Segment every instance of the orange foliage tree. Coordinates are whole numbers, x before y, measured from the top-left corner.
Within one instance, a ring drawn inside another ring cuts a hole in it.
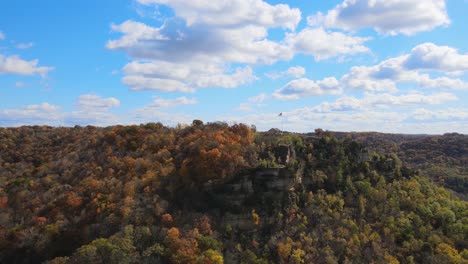
[[[250,128],[242,124],[230,126],[225,125],[221,125],[223,129],[219,129],[219,125],[196,126],[187,128],[190,132],[183,136],[178,143],[177,156],[179,164],[179,174],[186,182],[187,180],[197,183],[202,183],[211,180],[221,179],[234,174],[240,169],[248,165],[244,157],[247,153],[248,148],[253,142],[253,133]]]

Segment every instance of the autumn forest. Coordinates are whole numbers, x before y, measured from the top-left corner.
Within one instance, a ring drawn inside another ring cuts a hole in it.
[[[275,129],[264,132],[256,131],[255,127],[242,124],[210,123],[194,120],[192,124],[167,127],[160,123],[125,126],[97,127],[69,127],[27,126],[12,128],[0,128],[0,263],[275,263],[468,263],[468,136],[454,133],[439,136],[332,132],[319,129],[303,134],[285,132]]]

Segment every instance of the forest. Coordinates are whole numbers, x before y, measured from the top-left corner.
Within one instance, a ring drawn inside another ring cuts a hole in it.
[[[411,135],[393,134],[371,133],[343,133],[343,135],[349,135],[355,140],[365,145],[371,150],[380,153],[396,153],[401,160],[412,167],[421,171],[427,177],[438,184],[453,191],[464,200],[468,200],[468,136],[456,133],[449,133],[442,135],[431,136],[427,135]]]
[[[82,126],[68,127],[28,126],[13,128],[0,128],[0,263],[213,263],[468,263],[468,135],[448,134],[438,136],[332,132],[319,129],[307,134],[288,133],[275,129],[265,132],[256,131],[255,127],[242,124],[210,123],[194,120],[192,124],[167,127],[160,123],[106,127]]]

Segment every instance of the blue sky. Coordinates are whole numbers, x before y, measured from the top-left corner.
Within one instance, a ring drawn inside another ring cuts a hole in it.
[[[159,121],[168,125],[189,123],[193,120],[239,122],[256,125],[260,131],[276,127],[291,131],[306,132],[319,128],[341,131],[372,131],[402,133],[440,133],[451,132],[468,133],[468,62],[467,1],[417,0],[270,1],[254,0],[125,0],[37,1],[16,0],[0,2],[0,126],[39,125],[45,124],[54,126],[136,124]]]

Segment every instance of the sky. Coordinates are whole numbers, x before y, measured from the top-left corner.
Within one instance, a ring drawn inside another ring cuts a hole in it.
[[[256,126],[258,130],[279,129],[300,132],[310,132],[317,128],[336,131],[369,131],[419,134],[468,133],[468,0],[331,0],[327,1],[235,0],[84,0],[77,1],[34,0],[0,1],[0,127],[28,125],[72,126],[79,125],[109,126],[160,122],[166,125],[189,124],[195,119],[211,122],[243,123]]]

